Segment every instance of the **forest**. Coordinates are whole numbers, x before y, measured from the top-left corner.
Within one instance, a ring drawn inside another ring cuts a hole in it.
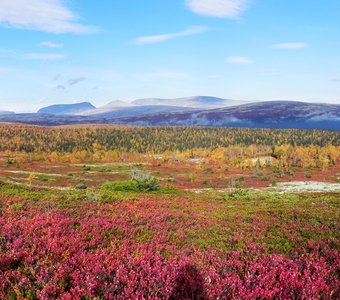
[[[119,150],[143,153],[161,153],[165,151],[181,151],[199,148],[212,149],[234,145],[246,146],[253,145],[259,145],[274,146],[286,144],[293,146],[306,146],[310,145],[321,146],[333,145],[340,146],[340,131],[276,129],[219,128],[207,127],[136,127],[87,125],[52,127],[45,127],[25,125],[10,125],[0,124],[0,151],[13,151],[34,152],[38,151],[49,152],[55,152],[91,151],[94,144],[105,150]]]

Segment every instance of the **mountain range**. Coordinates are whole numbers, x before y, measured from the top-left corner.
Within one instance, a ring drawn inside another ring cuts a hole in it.
[[[89,124],[116,124],[150,126],[211,126],[234,127],[269,128],[296,128],[340,130],[340,105],[336,104],[298,102],[299,101],[281,101],[249,102],[217,98],[215,97],[200,96],[194,97],[171,99],[160,99],[156,98],[138,99],[132,102],[113,101],[104,106],[97,108],[88,102],[84,102],[73,104],[59,104],[41,108],[37,113],[25,114],[9,114],[9,112],[0,113],[0,122],[15,122],[42,125]]]

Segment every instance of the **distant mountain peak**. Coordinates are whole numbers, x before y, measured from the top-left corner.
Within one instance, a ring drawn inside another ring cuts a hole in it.
[[[104,107],[129,107],[133,105],[131,103],[120,100],[115,100],[113,101],[112,101],[103,106]]]
[[[97,108],[94,106],[89,102],[79,102],[81,103],[69,104],[58,104],[52,105],[42,108],[38,111],[38,114],[43,114],[62,115],[72,115],[80,113],[86,111],[91,110]]]

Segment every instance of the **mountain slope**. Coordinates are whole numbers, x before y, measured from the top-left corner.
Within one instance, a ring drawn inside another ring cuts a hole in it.
[[[243,104],[244,102],[233,100],[228,100],[214,97],[200,96],[191,97],[172,99],[162,99],[156,98],[138,99],[131,102],[126,102],[118,100],[109,103],[103,106],[76,114],[80,115],[110,117],[119,117],[141,115],[149,113],[185,111],[196,109],[209,109],[225,107],[235,105]]]
[[[130,107],[134,106],[134,105],[128,102],[121,101],[119,100],[114,100],[116,101],[112,101],[103,106],[88,110],[77,113],[77,115],[82,115],[86,116],[95,115],[104,114]]]
[[[188,112],[161,114],[156,114],[144,116],[125,118],[121,118],[113,121],[120,124],[139,125],[162,125],[205,126],[218,126],[249,127],[280,128],[310,128],[331,129],[340,130],[340,105],[306,103],[302,102],[284,101],[269,101],[267,102],[251,103],[238,106],[208,110],[203,110],[192,112]]]
[[[0,111],[0,115],[11,115],[16,114],[14,112],[10,111]]]
[[[246,103],[245,101],[241,101],[225,99],[215,97],[205,96],[197,96],[193,97],[188,97],[172,99],[149,98],[143,99],[138,99],[133,101],[132,104],[141,106],[148,105],[159,105],[170,106],[185,107],[201,109],[210,109],[238,105]]]
[[[40,109],[37,113],[40,114],[64,115],[71,115],[79,113],[90,110],[95,109],[95,106],[88,102],[81,102],[83,103],[69,104],[60,104],[48,106]]]
[[[91,114],[87,114],[88,117],[93,119],[104,118],[117,118],[131,116],[141,116],[151,114],[177,112],[190,111],[194,110],[192,108],[182,107],[171,106],[157,105],[146,105],[144,106],[134,106],[122,108],[123,107],[118,107],[107,112],[95,113],[97,110],[92,111]]]

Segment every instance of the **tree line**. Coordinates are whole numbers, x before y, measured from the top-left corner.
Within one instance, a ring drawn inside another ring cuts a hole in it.
[[[275,146],[281,145],[300,146],[317,146],[322,147],[330,145],[340,146],[340,132],[336,131],[314,130],[276,129],[221,128],[201,127],[138,127],[94,125],[84,126],[46,127],[24,125],[0,124],[0,152],[10,151],[31,153],[38,152],[45,152],[49,153],[56,152],[69,153],[83,151],[89,152],[102,151],[121,151],[143,153],[162,153],[166,151],[185,151],[195,149],[208,149],[213,150],[220,147],[228,147],[233,145],[246,146],[254,145]]]

